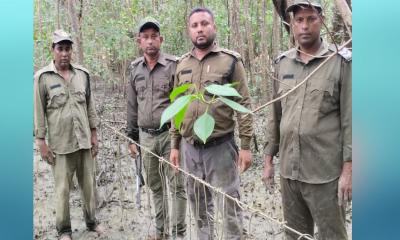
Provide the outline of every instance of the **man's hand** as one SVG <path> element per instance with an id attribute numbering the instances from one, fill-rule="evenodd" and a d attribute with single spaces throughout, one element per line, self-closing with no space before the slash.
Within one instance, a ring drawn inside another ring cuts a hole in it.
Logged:
<path id="1" fill-rule="evenodd" d="M 91 149 L 93 158 L 95 158 L 97 156 L 98 152 L 98 146 L 97 133 L 96 129 L 91 129 L 91 143 L 92 147 Z"/>
<path id="2" fill-rule="evenodd" d="M 170 161 L 175 167 L 175 171 L 177 172 L 178 170 L 176 169 L 180 167 L 179 150 L 177 149 L 171 149 L 170 156 Z"/>
<path id="3" fill-rule="evenodd" d="M 48 146 L 47 145 L 45 139 L 38 139 L 37 138 L 36 143 L 39 148 L 41 156 L 41 158 L 47 162 L 47 163 L 51 165 L 55 165 L 55 156 Z"/>
<path id="4" fill-rule="evenodd" d="M 252 161 L 252 156 L 250 150 L 240 150 L 239 152 L 239 156 L 238 163 L 239 169 L 241 173 L 245 172 L 251 165 Z"/>
<path id="5" fill-rule="evenodd" d="M 264 167 L 262 179 L 267 189 L 272 192 L 274 185 L 274 167 L 272 161 L 274 156 L 266 155 L 264 159 Z"/>
<path id="6" fill-rule="evenodd" d="M 341 205 L 351 201 L 352 197 L 352 161 L 348 161 L 350 162 L 345 162 L 343 166 L 341 175 L 338 182 L 338 203 L 341 207 Z"/>
<path id="7" fill-rule="evenodd" d="M 138 153 L 137 147 L 136 144 L 130 143 L 128 144 L 131 155 L 132 158 L 136 158 L 136 157 Z"/>

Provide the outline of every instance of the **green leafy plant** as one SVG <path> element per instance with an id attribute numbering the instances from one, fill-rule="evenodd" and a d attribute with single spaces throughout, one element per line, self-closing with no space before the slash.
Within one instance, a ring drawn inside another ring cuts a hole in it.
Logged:
<path id="1" fill-rule="evenodd" d="M 242 98 L 242 97 L 233 86 L 238 83 L 230 83 L 222 85 L 214 84 L 208 85 L 203 92 L 197 91 L 192 94 L 185 95 L 177 97 L 195 85 L 188 83 L 173 89 L 170 95 L 171 105 L 164 110 L 161 117 L 160 128 L 169 120 L 173 118 L 174 123 L 176 128 L 179 129 L 184 118 L 187 108 L 192 101 L 197 100 L 207 105 L 206 110 L 194 123 L 194 133 L 205 143 L 214 130 L 215 124 L 215 120 L 208 112 L 209 106 L 219 101 L 223 102 L 234 110 L 243 113 L 247 113 L 251 114 L 250 110 L 238 103 L 225 97 L 235 97 Z M 206 100 L 204 96 L 205 91 L 213 95 L 212 96 L 211 100 Z"/>

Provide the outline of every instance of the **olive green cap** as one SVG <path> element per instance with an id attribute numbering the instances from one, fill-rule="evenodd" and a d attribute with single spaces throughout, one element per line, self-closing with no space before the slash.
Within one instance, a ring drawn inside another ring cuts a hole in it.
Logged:
<path id="1" fill-rule="evenodd" d="M 56 44 L 62 41 L 70 41 L 72 44 L 73 42 L 70 34 L 61 29 L 54 31 L 52 38 L 52 43 Z"/>
<path id="2" fill-rule="evenodd" d="M 320 0 L 294 0 L 292 4 L 286 9 L 286 12 L 292 12 L 295 8 L 295 7 L 300 5 L 305 6 L 312 6 L 319 9 L 320 10 L 322 10 L 322 5 Z"/>
<path id="3" fill-rule="evenodd" d="M 150 17 L 146 17 L 148 18 L 143 19 L 140 23 L 138 27 L 138 31 L 139 33 L 143 31 L 144 29 L 153 28 L 157 31 L 160 32 L 160 26 L 159 22 L 155 19 Z"/>

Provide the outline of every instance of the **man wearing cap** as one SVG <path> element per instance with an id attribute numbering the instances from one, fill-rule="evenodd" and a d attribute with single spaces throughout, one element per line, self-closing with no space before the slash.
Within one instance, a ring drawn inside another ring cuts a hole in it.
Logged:
<path id="1" fill-rule="evenodd" d="M 128 136 L 152 152 L 165 159 L 169 159 L 170 149 L 170 139 L 169 134 L 170 122 L 160 128 L 160 121 L 162 112 L 169 106 L 170 102 L 169 95 L 173 87 L 175 68 L 176 70 L 176 57 L 161 52 L 160 48 L 164 38 L 160 34 L 160 26 L 158 22 L 151 18 L 147 18 L 139 24 L 137 42 L 144 55 L 131 63 L 129 70 L 129 76 L 127 114 L 127 126 Z M 181 174 L 176 174 L 170 166 L 164 163 L 147 151 L 142 151 L 142 159 L 146 174 L 146 182 L 152 191 L 155 214 L 155 223 L 156 233 L 152 236 L 148 239 L 167 239 L 169 232 L 169 222 L 167 188 L 167 181 L 170 189 L 172 200 L 172 212 L 171 216 L 172 228 L 172 234 L 175 239 L 181 239 L 185 236 L 186 228 L 185 218 L 186 216 L 186 194 L 183 183 L 183 178 Z M 129 148 L 133 157 L 136 157 L 138 150 L 135 144 L 129 143 Z"/>
<path id="2" fill-rule="evenodd" d="M 217 102 L 209 106 L 198 101 L 194 101 L 188 107 L 179 131 L 173 127 L 171 131 L 171 162 L 178 166 L 180 165 L 180 153 L 183 159 L 182 163 L 186 170 L 200 179 L 204 180 L 233 198 L 240 199 L 240 182 L 239 171 L 245 171 L 251 164 L 250 140 L 253 132 L 251 115 L 244 116 L 237 112 L 236 117 L 238 124 L 241 149 L 239 150 L 234 140 L 235 118 L 233 109 L 221 102 Z M 240 55 L 236 52 L 221 48 L 216 45 L 216 27 L 213 14 L 208 8 L 194 8 L 188 16 L 188 32 L 194 47 L 190 52 L 181 57 L 176 72 L 175 87 L 187 83 L 191 83 L 195 86 L 188 90 L 187 94 L 193 94 L 195 90 L 204 91 L 204 87 L 210 84 L 217 84 L 221 85 L 236 82 L 235 88 L 243 98 L 232 98 L 250 110 L 251 104 L 244 66 Z M 190 203 L 196 219 L 197 231 L 197 239 L 202 240 L 214 239 L 214 200 L 216 200 L 218 209 L 223 217 L 223 235 L 217 239 L 243 239 L 242 211 L 236 202 L 223 196 L 204 186 L 188 176 L 187 181 L 187 189 Z M 195 135 L 193 129 L 195 120 L 199 118 L 206 110 L 215 120 L 215 129 L 205 144 Z M 205 100 L 211 100 L 213 96 L 205 92 Z"/>
<path id="3" fill-rule="evenodd" d="M 345 48 L 336 53 L 336 47 L 328 44 L 321 39 L 320 32 L 323 22 L 322 7 L 319 0 L 295 0 L 293 4 L 288 7 L 287 12 L 293 13 L 291 25 L 298 46 L 282 54 L 275 60 L 276 67 L 275 71 L 276 77 L 280 81 L 274 81 L 273 88 L 273 98 L 283 95 L 304 79 L 328 57 L 332 54 L 336 54 L 309 78 L 307 82 L 286 97 L 271 105 L 267 126 L 267 140 L 265 148 L 265 161 L 263 179 L 268 187 L 273 183 L 273 169 L 272 160 L 279 150 L 281 187 L 284 218 L 288 226 L 304 234 L 314 235 L 314 223 L 317 227 L 319 239 L 329 239 L 336 240 L 347 239 L 345 220 L 345 202 L 350 201 L 352 192 L 352 65 L 351 52 Z M 285 229 L 287 239 L 299 239 L 299 235 Z"/>
<path id="4" fill-rule="evenodd" d="M 87 230 L 103 233 L 103 228 L 97 223 L 95 218 L 94 159 L 98 151 L 98 144 L 96 132 L 96 127 L 98 123 L 94 102 L 90 87 L 90 80 L 88 71 L 82 67 L 71 63 L 72 47 L 73 42 L 70 35 L 62 30 L 58 30 L 53 33 L 52 46 L 53 61 L 47 66 L 37 71 L 34 77 L 34 115 L 36 144 L 38 145 L 42 159 L 51 165 L 53 171 L 55 186 L 56 210 L 56 226 L 60 239 L 66 240 L 71 239 L 72 235 L 69 206 L 69 193 L 74 173 L 76 173 L 83 200 L 83 209 Z"/>

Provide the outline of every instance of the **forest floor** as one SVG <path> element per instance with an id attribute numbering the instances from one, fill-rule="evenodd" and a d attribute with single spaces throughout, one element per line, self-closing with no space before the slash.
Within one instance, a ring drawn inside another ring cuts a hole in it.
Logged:
<path id="1" fill-rule="evenodd" d="M 74 240 L 109 239 L 116 240 L 145 239 L 148 235 L 154 233 L 154 223 L 149 190 L 145 185 L 141 191 L 141 209 L 135 205 L 135 175 L 134 160 L 129 156 L 126 141 L 120 138 L 112 131 L 102 125 L 98 132 L 100 153 L 97 158 L 97 186 L 99 205 L 96 215 L 98 219 L 106 229 L 106 234 L 99 236 L 95 233 L 86 231 L 83 215 L 81 208 L 80 192 L 77 184 L 71 189 L 70 206 L 71 221 Z M 267 192 L 261 180 L 262 168 L 261 152 L 264 134 L 263 129 L 265 116 L 261 112 L 255 116 L 255 129 L 260 151 L 256 152 L 253 148 L 253 163 L 250 169 L 241 175 L 241 200 L 250 206 L 277 220 L 282 221 L 282 212 L 279 185 L 279 165 L 276 163 L 275 179 L 276 187 L 273 192 Z M 55 226 L 55 209 L 54 182 L 50 166 L 41 160 L 35 148 L 34 153 L 34 239 L 57 239 L 57 232 Z M 103 121 L 124 132 L 125 128 L 125 116 L 126 104 L 122 95 L 108 90 L 99 89 L 94 91 L 97 102 L 97 109 Z M 247 239 L 260 239 L 283 240 L 283 230 L 281 226 L 252 212 L 244 211 L 244 225 L 248 233 Z M 189 227 L 186 239 L 196 239 L 194 221 L 188 206 L 187 222 Z M 346 219 L 348 232 L 351 240 L 352 226 L 352 205 L 346 208 L 347 215 Z M 223 222 L 217 221 L 216 233 L 220 233 Z"/>

